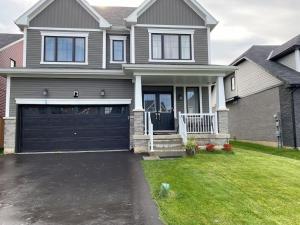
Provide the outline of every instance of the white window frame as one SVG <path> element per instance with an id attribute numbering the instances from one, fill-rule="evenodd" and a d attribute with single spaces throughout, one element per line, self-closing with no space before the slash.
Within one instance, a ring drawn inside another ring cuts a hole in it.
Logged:
<path id="1" fill-rule="evenodd" d="M 194 45 L 194 30 L 184 29 L 154 29 L 150 28 L 148 29 L 149 37 L 149 62 L 168 62 L 166 63 L 173 62 L 195 62 Z M 192 57 L 191 59 L 183 60 L 174 60 L 156 59 L 152 59 L 152 34 L 175 34 L 179 35 L 181 34 L 186 35 L 190 35 L 191 37 L 191 53 Z"/>
<path id="2" fill-rule="evenodd" d="M 45 31 L 41 31 L 42 42 L 41 45 L 41 60 L 40 64 L 57 65 L 88 65 L 88 41 L 89 33 L 87 32 L 57 32 Z M 85 38 L 85 62 L 47 62 L 44 60 L 44 56 L 45 36 L 60 37 L 66 37 Z"/>
<path id="3" fill-rule="evenodd" d="M 235 76 L 232 76 L 230 79 L 230 81 L 231 91 L 235 91 L 236 89 L 236 80 Z"/>
<path id="4" fill-rule="evenodd" d="M 126 47 L 127 43 L 127 36 L 115 36 L 111 35 L 110 38 L 110 63 L 113 64 L 122 64 L 127 63 Z M 123 61 L 114 61 L 113 58 L 113 41 L 116 41 L 114 40 L 119 41 L 123 41 L 124 43 L 123 45 L 124 59 Z"/>

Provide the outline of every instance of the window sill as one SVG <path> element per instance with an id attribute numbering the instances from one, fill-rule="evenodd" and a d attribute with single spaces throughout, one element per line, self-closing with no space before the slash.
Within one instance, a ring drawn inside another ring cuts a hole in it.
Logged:
<path id="1" fill-rule="evenodd" d="M 88 65 L 88 62 L 78 63 L 80 62 L 40 62 L 41 65 Z"/>
<path id="2" fill-rule="evenodd" d="M 195 63 L 195 60 L 157 60 L 149 59 L 149 62 L 160 62 L 165 63 L 163 62 L 169 63 L 173 63 L 171 62 L 176 63 Z"/>
<path id="3" fill-rule="evenodd" d="M 126 64 L 128 62 L 124 61 L 110 61 L 110 64 Z"/>

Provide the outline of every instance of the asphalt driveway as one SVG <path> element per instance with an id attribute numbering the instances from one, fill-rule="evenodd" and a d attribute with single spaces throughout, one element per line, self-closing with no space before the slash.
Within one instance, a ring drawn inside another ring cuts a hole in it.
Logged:
<path id="1" fill-rule="evenodd" d="M 141 157 L 127 152 L 120 152 L 118 153 L 98 153 L 64 154 L 24 155 L 19 155 L 0 157 L 0 225 L 24 225 L 28 224 L 41 225 L 50 225 L 54 224 L 67 225 L 93 225 L 146 224 L 160 224 L 156 207 L 149 193 L 149 189 L 144 177 L 140 163 Z"/>

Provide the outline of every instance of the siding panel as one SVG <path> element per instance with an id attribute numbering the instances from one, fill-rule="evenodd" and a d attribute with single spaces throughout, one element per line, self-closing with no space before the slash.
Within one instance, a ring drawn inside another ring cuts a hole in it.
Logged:
<path id="1" fill-rule="evenodd" d="M 282 64 L 295 70 L 296 70 L 296 59 L 295 52 L 292 53 L 278 60 L 278 62 Z"/>
<path id="2" fill-rule="evenodd" d="M 138 19 L 138 23 L 143 24 L 154 24 L 175 25 L 191 25 L 204 26 L 205 24 L 204 20 L 192 9 L 182 0 L 160 0 L 157 1 L 141 15 Z"/>
<path id="3" fill-rule="evenodd" d="M 89 32 L 88 43 L 88 61 L 89 65 L 40 65 L 41 59 L 41 48 L 42 38 L 40 30 L 28 30 L 27 49 L 27 67 L 30 68 L 74 68 L 97 69 L 102 69 L 102 52 L 103 48 L 102 47 L 103 39 L 102 37 L 103 33 L 99 31 L 100 32 Z"/>
<path id="4" fill-rule="evenodd" d="M 52 3 L 44 10 L 31 21 L 30 22 L 30 26 L 35 27 L 51 27 L 74 28 L 86 28 L 99 29 L 99 24 L 76 0 L 56 0 Z"/>
<path id="5" fill-rule="evenodd" d="M 133 92 L 134 88 L 131 80 L 124 80 L 80 79 L 52 79 L 20 78 L 11 78 L 11 88 L 10 111 L 10 116 L 16 116 L 16 109 L 15 98 L 44 98 L 42 92 L 46 87 L 49 92 L 48 98 L 65 99 L 73 99 L 73 94 L 74 90 L 79 90 L 79 99 L 100 99 L 100 91 L 103 90 L 106 92 L 105 99 L 133 99 Z"/>
<path id="6" fill-rule="evenodd" d="M 209 92 L 208 87 L 202 87 L 202 105 L 203 113 L 209 113 Z"/>
<path id="7" fill-rule="evenodd" d="M 194 47 L 195 59 L 195 63 L 172 63 L 175 64 L 196 64 L 207 65 L 208 63 L 208 51 L 207 30 L 205 29 L 197 29 L 195 30 L 194 39 Z M 136 55 L 136 63 L 138 64 L 142 64 L 149 63 L 149 38 L 148 29 L 146 28 L 140 27 L 136 27 L 135 29 L 135 33 Z M 157 63 L 155 64 L 159 64 L 161 63 Z"/>

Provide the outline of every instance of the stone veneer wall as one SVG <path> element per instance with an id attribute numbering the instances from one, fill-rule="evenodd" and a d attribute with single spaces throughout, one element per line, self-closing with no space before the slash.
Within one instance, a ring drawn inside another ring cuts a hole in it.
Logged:
<path id="1" fill-rule="evenodd" d="M 16 119 L 14 118 L 5 118 L 4 121 L 4 153 L 7 154 L 11 154 L 15 153 L 15 147 L 16 135 L 15 137 L 16 131 Z"/>

